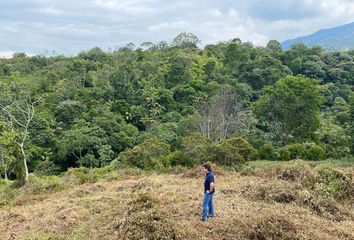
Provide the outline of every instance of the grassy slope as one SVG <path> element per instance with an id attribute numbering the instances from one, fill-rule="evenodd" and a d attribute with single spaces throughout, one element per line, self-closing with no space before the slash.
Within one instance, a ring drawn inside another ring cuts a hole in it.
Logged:
<path id="1" fill-rule="evenodd" d="M 338 167 L 350 167 L 354 166 L 354 158 L 344 158 L 342 159 L 331 159 L 320 161 L 305 161 L 308 163 L 313 166 L 321 165 L 322 164 L 331 164 Z M 254 168 L 270 167 L 272 166 L 283 165 L 287 163 L 288 162 L 276 161 L 270 161 L 262 160 L 258 160 L 256 161 L 252 161 L 247 163 L 248 166 Z"/>
<path id="2" fill-rule="evenodd" d="M 166 239 L 173 236 L 177 239 L 332 239 L 354 239 L 354 217 L 345 218 L 339 221 L 315 213 L 307 207 L 301 206 L 293 202 L 288 203 L 260 200 L 250 198 L 248 192 L 252 192 L 252 188 L 261 184 L 278 183 L 283 187 L 284 181 L 279 179 L 271 172 L 267 174 L 253 174 L 245 176 L 235 173 L 230 173 L 226 176 L 217 176 L 217 192 L 215 199 L 217 217 L 205 223 L 200 222 L 200 214 L 203 177 L 189 178 L 179 175 L 166 174 L 162 175 L 156 175 L 122 176 L 111 181 L 104 181 L 96 183 L 79 185 L 53 192 L 17 196 L 9 205 L 0 207 L 0 239 L 8 239 L 12 235 L 19 239 L 124 239 L 128 238 L 139 239 L 139 230 L 144 234 L 153 232 L 156 239 Z M 345 207 L 350 215 L 354 216 L 354 209 Z M 145 223 L 152 216 L 154 224 Z M 169 231 L 173 231 L 172 235 L 163 235 Z M 130 231 L 135 235 L 129 235 Z M 292 186 L 297 184 L 288 183 Z"/>

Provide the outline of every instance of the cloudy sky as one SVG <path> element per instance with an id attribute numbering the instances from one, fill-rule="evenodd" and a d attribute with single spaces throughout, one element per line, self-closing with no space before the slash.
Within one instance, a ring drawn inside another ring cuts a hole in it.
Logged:
<path id="1" fill-rule="evenodd" d="M 319 29 L 332 27 L 354 21 L 354 0 L 0 0 L 0 56 L 9 56 L 14 52 L 25 52 L 29 54 L 49 54 L 53 52 L 70 55 L 98 46 L 105 50 L 123 46 L 130 42 L 134 42 L 137 46 L 144 41 L 158 42 L 162 40 L 169 42 L 180 32 L 194 32 L 201 40 L 203 45 L 238 37 L 245 41 L 250 41 L 258 45 L 264 44 L 271 39 L 283 40 L 311 33 Z"/>

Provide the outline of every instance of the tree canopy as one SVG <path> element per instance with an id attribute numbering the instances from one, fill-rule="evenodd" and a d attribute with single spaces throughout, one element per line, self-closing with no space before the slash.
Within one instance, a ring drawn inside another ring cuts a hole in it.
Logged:
<path id="1" fill-rule="evenodd" d="M 0 173 L 2 177 L 19 178 L 26 167 L 29 173 L 50 165 L 46 173 L 64 171 L 71 167 L 83 166 L 92 168 L 104 166 L 115 160 L 121 163 L 148 169 L 165 167 L 171 164 L 182 163 L 188 165 L 209 160 L 231 165 L 261 156 L 277 159 L 289 159 L 295 156 L 312 156 L 345 157 L 354 154 L 354 119 L 353 114 L 354 56 L 352 52 L 328 52 L 318 47 L 308 47 L 299 43 L 284 52 L 277 41 L 271 40 L 265 48 L 236 39 L 200 47 L 200 40 L 193 33 L 181 33 L 170 43 L 163 41 L 156 43 L 146 42 L 137 47 L 133 44 L 108 52 L 98 48 L 83 51 L 76 56 L 28 56 L 19 52 L 9 59 L 0 59 L 0 149 Z M 242 152 L 242 158 L 236 154 Z"/>

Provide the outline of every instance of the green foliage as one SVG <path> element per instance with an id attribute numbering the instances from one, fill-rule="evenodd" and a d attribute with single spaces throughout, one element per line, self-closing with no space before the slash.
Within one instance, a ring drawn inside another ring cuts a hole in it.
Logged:
<path id="1" fill-rule="evenodd" d="M 178 150 L 173 152 L 172 152 L 166 156 L 166 162 L 170 163 L 171 166 L 182 166 L 191 167 L 197 164 L 196 162 L 193 162 L 193 159 L 189 158 L 184 154 L 180 151 Z"/>
<path id="2" fill-rule="evenodd" d="M 34 170 L 34 172 L 36 175 L 43 176 L 52 175 L 56 175 L 60 173 L 60 169 L 59 166 L 55 165 L 56 164 L 52 161 L 46 160 L 44 161 L 42 161 L 37 164 Z"/>
<path id="3" fill-rule="evenodd" d="M 305 143 L 304 146 L 305 150 L 303 156 L 304 159 L 307 160 L 311 160 L 315 161 L 318 160 L 322 160 L 326 158 L 326 153 L 324 149 L 320 146 L 317 145 L 313 143 Z"/>
<path id="4" fill-rule="evenodd" d="M 342 173 L 335 169 L 330 165 L 321 165 L 316 169 L 316 173 L 314 177 L 315 185 L 316 189 L 321 192 L 321 191 L 326 193 L 337 199 L 351 199 L 353 190 L 352 177 L 351 175 Z"/>
<path id="5" fill-rule="evenodd" d="M 19 147 L 16 143 L 16 139 L 19 137 L 19 133 L 15 131 L 12 131 L 6 127 L 5 123 L 1 122 L 0 123 L 0 175 L 3 175 L 7 177 L 11 173 L 15 173 L 17 176 L 19 173 L 18 169 L 11 168 L 19 161 L 17 159 L 20 155 L 19 151 L 20 151 Z"/>
<path id="6" fill-rule="evenodd" d="M 75 184 L 93 183 L 97 181 L 98 180 L 97 176 L 93 174 L 93 172 L 89 169 L 85 167 L 81 167 L 79 168 L 71 168 L 66 171 L 63 176 L 63 180 L 66 184 L 70 184 L 77 185 Z"/>
<path id="7" fill-rule="evenodd" d="M 74 128 L 63 133 L 62 138 L 58 142 L 58 154 L 61 159 L 66 159 L 64 158 L 70 157 L 76 161 L 80 166 L 93 167 L 97 167 L 102 166 L 106 163 L 101 161 L 106 159 L 97 159 L 94 155 L 99 148 L 106 144 L 107 140 L 105 137 L 105 132 L 99 126 L 91 127 L 79 124 Z"/>
<path id="8" fill-rule="evenodd" d="M 254 156 L 255 149 L 245 140 L 241 138 L 231 138 L 226 140 L 217 146 L 217 153 L 216 158 L 218 162 L 218 163 L 231 166 L 235 166 L 246 162 L 252 159 L 253 154 Z"/>
<path id="9" fill-rule="evenodd" d="M 280 43 L 278 41 L 274 40 L 270 40 L 267 44 L 267 49 L 269 49 L 272 55 L 274 55 L 278 54 L 282 52 L 282 48 Z"/>
<path id="10" fill-rule="evenodd" d="M 276 133 L 275 137 L 283 142 L 283 144 L 287 144 L 290 138 L 303 139 L 307 137 L 319 127 L 319 112 L 322 99 L 319 90 L 318 81 L 302 77 L 290 77 L 290 76 L 280 80 L 270 87 L 265 88 L 261 97 L 254 105 L 254 110 L 257 116 L 264 121 L 266 121 L 269 128 Z"/>
<path id="11" fill-rule="evenodd" d="M 201 134 L 197 133 L 193 133 L 183 138 L 181 142 L 181 151 L 189 160 L 190 161 L 196 164 L 202 164 L 202 163 L 213 159 L 212 153 L 214 147 L 212 141 L 206 137 Z"/>
<path id="12" fill-rule="evenodd" d="M 58 191 L 63 189 L 64 187 L 57 177 L 55 176 L 48 176 L 38 177 L 34 175 L 30 175 L 28 183 L 24 186 L 24 190 L 26 191 L 26 194 L 39 194 L 43 192 L 50 191 Z"/>
<path id="13" fill-rule="evenodd" d="M 305 150 L 302 144 L 298 143 L 294 143 L 296 144 L 292 144 L 288 146 L 288 149 L 290 153 L 290 159 L 300 159 L 304 156 L 305 152 Z"/>
<path id="14" fill-rule="evenodd" d="M 200 42 L 200 41 L 197 36 L 192 33 L 188 33 L 184 32 L 175 37 L 173 41 L 172 45 L 179 48 L 197 48 L 197 46 Z"/>
<path id="15" fill-rule="evenodd" d="M 118 160 L 122 162 L 129 165 L 148 170 L 155 169 L 162 169 L 168 166 L 170 164 L 166 161 L 165 156 L 169 155 L 170 149 L 170 145 L 158 138 L 146 139 L 143 143 L 142 143 L 134 147 L 123 152 L 119 155 Z"/>
<path id="16" fill-rule="evenodd" d="M 170 144 L 171 146 L 175 146 L 178 144 L 179 138 L 177 134 L 177 125 L 173 123 L 165 123 L 163 124 L 152 124 L 144 133 L 140 134 L 139 139 L 141 141 L 140 139 L 145 140 L 145 139 L 154 138 L 159 138 Z"/>
<path id="17" fill-rule="evenodd" d="M 278 160 L 285 161 L 286 161 L 290 160 L 291 156 L 291 154 L 288 148 L 287 147 L 283 147 L 283 148 L 278 149 L 278 154 L 279 152 L 278 159 Z"/>
<path id="18" fill-rule="evenodd" d="M 276 160 L 278 158 L 278 154 L 276 150 L 273 146 L 272 143 L 266 143 L 259 149 L 258 154 L 260 159 L 267 160 Z M 286 160 L 285 158 L 284 160 Z"/>
<path id="19" fill-rule="evenodd" d="M 339 158 L 348 156 L 350 153 L 350 144 L 351 136 L 340 126 L 330 122 L 326 121 L 322 125 L 320 129 L 318 130 L 317 134 L 320 142 L 322 142 L 329 157 L 335 158 Z"/>
<path id="20" fill-rule="evenodd" d="M 173 164 L 188 166 L 212 160 L 223 154 L 226 162 L 243 162 L 245 157 L 233 157 L 233 146 L 225 143 L 221 154 L 213 143 L 225 142 L 233 136 L 241 137 L 260 150 L 261 158 L 286 160 L 295 158 L 323 159 L 323 152 L 319 147 L 323 147 L 327 157 L 334 158 L 348 157 L 354 154 L 354 99 L 353 95 L 354 61 L 352 52 L 326 52 L 319 48 L 297 44 L 283 52 L 278 41 L 272 40 L 264 47 L 254 46 L 250 43 L 235 39 L 199 48 L 200 41 L 193 33 L 181 33 L 170 43 L 162 41 L 155 44 L 147 42 L 138 47 L 131 43 L 112 52 L 107 52 L 97 48 L 81 52 L 74 57 L 58 56 L 49 57 L 39 56 L 28 56 L 19 52 L 9 59 L 0 59 L 0 72 L 0 176 L 22 181 L 26 178 L 24 162 L 24 156 L 30 172 L 45 175 L 81 166 L 89 168 L 104 167 L 126 150 L 141 160 L 136 161 L 132 158 L 122 163 L 148 169 L 164 167 Z M 166 152 L 157 157 L 147 153 L 157 148 L 145 142 L 153 138 L 159 138 L 172 147 L 173 153 Z M 35 111 L 27 132 L 15 119 L 23 121 L 27 116 L 22 110 Z M 315 142 L 318 146 L 312 147 L 291 145 L 287 148 L 271 149 L 265 143 L 280 147 L 302 142 Z M 24 142 L 23 155 L 18 141 L 24 138 Z M 255 158 L 254 150 L 249 158 Z M 136 150 L 143 147 L 149 150 Z"/>
<path id="21" fill-rule="evenodd" d="M 68 125 L 72 123 L 74 119 L 80 118 L 81 114 L 85 111 L 86 111 L 86 106 L 82 103 L 78 101 L 66 100 L 59 103 L 54 113 L 57 121 L 62 123 L 66 125 Z"/>
<path id="22" fill-rule="evenodd" d="M 351 130 L 351 151 L 354 156 L 354 136 L 353 138 L 354 134 L 354 93 L 352 93 L 350 97 L 350 114 Z"/>

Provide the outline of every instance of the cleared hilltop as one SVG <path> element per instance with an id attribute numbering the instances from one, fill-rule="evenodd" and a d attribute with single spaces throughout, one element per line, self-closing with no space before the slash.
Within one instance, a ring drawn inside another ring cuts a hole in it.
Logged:
<path id="1" fill-rule="evenodd" d="M 104 170 L 73 169 L 61 177 L 45 178 L 32 177 L 27 186 L 16 190 L 6 192 L 14 197 L 0 208 L 0 225 L 1 239 L 9 239 L 11 235 L 17 239 L 102 239 L 172 239 L 325 239 L 354 239 L 353 181 L 353 168 L 337 168 L 326 165 L 321 165 L 314 168 L 301 160 L 264 168 L 246 168 L 239 173 L 225 172 L 221 169 L 217 169 L 217 194 L 215 198 L 217 217 L 203 224 L 200 219 L 203 177 L 199 175 L 197 170 L 178 170 L 174 173 L 159 174 L 142 172 L 138 170 Z M 5 193 L 1 191 L 2 201 Z"/>

